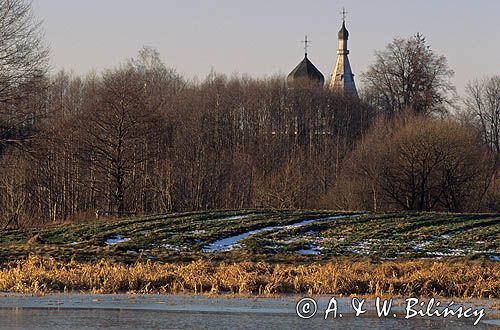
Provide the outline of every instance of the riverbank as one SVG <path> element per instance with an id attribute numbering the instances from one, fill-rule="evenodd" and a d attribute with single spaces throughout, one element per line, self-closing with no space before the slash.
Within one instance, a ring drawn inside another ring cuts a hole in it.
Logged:
<path id="1" fill-rule="evenodd" d="M 348 295 L 406 297 L 410 296 L 474 298 L 481 299 L 500 299 L 500 266 L 498 262 L 482 261 L 434 261 L 428 260 L 379 262 L 342 260 L 304 265 L 296 264 L 274 264 L 263 262 L 220 263 L 205 261 L 199 261 L 188 263 L 164 263 L 149 261 L 127 264 L 104 260 L 87 263 L 73 261 L 69 262 L 58 261 L 52 258 L 32 257 L 8 264 L 0 270 L 0 291 L 35 294 L 58 292 L 113 293 L 171 293 L 263 295 L 296 294 L 319 295 Z"/>

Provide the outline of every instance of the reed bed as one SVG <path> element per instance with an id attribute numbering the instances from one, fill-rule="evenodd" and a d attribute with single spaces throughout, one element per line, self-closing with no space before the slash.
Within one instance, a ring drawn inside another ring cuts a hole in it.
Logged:
<path id="1" fill-rule="evenodd" d="M 170 293 L 268 295 L 282 294 L 337 295 L 362 295 L 427 296 L 500 299 L 500 264 L 486 261 L 436 261 L 426 260 L 374 263 L 367 261 L 334 261 L 324 264 L 295 265 L 287 264 L 272 264 L 263 262 L 215 263 L 207 261 L 198 261 L 187 264 L 165 264 L 149 261 L 136 263 L 131 265 L 119 264 L 104 260 L 95 263 L 63 262 L 50 258 L 31 256 L 26 259 L 11 263 L 0 270 L 0 291 L 21 293 L 40 294 L 55 292 L 110 293 Z"/>

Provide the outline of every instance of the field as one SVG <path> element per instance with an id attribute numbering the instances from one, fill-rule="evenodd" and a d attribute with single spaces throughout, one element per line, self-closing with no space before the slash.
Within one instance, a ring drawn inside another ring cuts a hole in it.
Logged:
<path id="1" fill-rule="evenodd" d="M 67 224 L 43 228 L 5 231 L 0 235 L 0 291 L 28 293 L 65 292 L 115 293 L 124 292 L 155 293 L 222 293 L 267 295 L 293 293 L 300 294 L 381 295 L 404 296 L 412 295 L 499 299 L 500 290 L 500 216 L 484 214 L 393 213 L 377 214 L 280 210 L 241 210 L 233 211 L 195 212 L 120 219 L 102 219 L 92 223 L 76 225 Z"/>
<path id="2" fill-rule="evenodd" d="M 53 258 L 60 261 L 90 262 L 105 259 L 126 263 L 148 260 L 166 262 L 214 261 L 295 262 L 299 263 L 324 262 L 334 259 L 362 260 L 368 258 L 373 261 L 382 260 L 412 260 L 424 258 L 438 259 L 478 259 L 496 261 L 500 260 L 500 215 L 484 214 L 394 213 L 374 214 L 280 210 L 241 210 L 237 211 L 195 212 L 120 219 L 103 219 L 93 223 L 78 225 L 62 225 L 44 228 L 5 231 L 0 234 L 0 262 L 4 264 L 16 260 L 24 259 L 31 255 Z"/>

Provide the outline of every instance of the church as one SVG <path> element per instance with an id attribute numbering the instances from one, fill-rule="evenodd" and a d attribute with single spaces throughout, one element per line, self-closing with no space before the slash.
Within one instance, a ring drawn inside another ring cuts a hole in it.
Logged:
<path id="1" fill-rule="evenodd" d="M 358 98 L 358 94 L 352 70 L 350 64 L 348 54 L 349 56 L 348 44 L 349 34 L 345 23 L 346 13 L 344 9 L 342 13 L 343 19 L 342 26 L 338 34 L 338 43 L 337 60 L 332 72 L 330 81 L 328 83 L 328 89 L 335 92 L 353 97 Z M 323 75 L 313 64 L 308 57 L 307 47 L 309 42 L 306 35 L 305 42 L 305 57 L 288 76 L 286 81 L 289 88 L 293 88 L 299 81 L 303 81 L 305 80 L 317 83 L 323 87 L 325 83 L 325 79 Z"/>

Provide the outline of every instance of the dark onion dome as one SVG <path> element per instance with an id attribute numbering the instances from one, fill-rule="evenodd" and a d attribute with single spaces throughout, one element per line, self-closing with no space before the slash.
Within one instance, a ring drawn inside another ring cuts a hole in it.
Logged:
<path id="1" fill-rule="evenodd" d="M 345 22 L 343 22 L 342 27 L 338 34 L 338 38 L 344 40 L 348 40 L 349 36 L 349 33 L 345 26 Z"/>
<path id="2" fill-rule="evenodd" d="M 303 80 L 307 79 L 311 81 L 317 82 L 318 84 L 323 85 L 325 80 L 323 75 L 312 63 L 308 58 L 306 53 L 304 58 L 292 72 L 288 75 L 287 80 L 288 87 L 292 87 L 294 83 L 299 80 Z"/>

